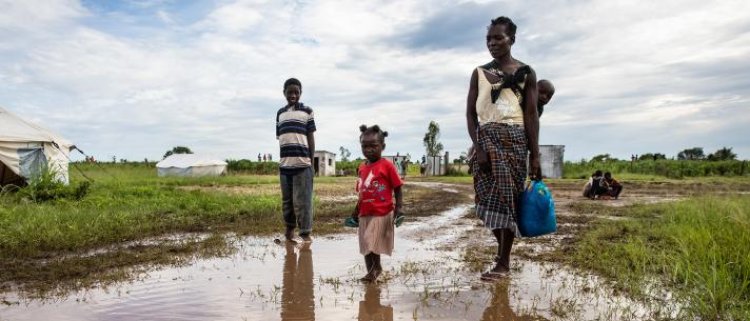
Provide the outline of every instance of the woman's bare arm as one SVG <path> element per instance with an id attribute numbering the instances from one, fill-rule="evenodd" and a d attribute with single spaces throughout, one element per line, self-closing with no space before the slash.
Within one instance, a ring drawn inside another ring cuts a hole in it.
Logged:
<path id="1" fill-rule="evenodd" d="M 539 146 L 538 142 L 539 134 L 539 119 L 537 109 L 537 102 L 538 96 L 536 75 L 533 69 L 526 77 L 523 95 L 524 113 L 524 125 L 527 141 L 527 146 L 530 153 L 529 165 L 530 175 L 532 179 L 541 179 L 541 172 L 539 154 Z"/>

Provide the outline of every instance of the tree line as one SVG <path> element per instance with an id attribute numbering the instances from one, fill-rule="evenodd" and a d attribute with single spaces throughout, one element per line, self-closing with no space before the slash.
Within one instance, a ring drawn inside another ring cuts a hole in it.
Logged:
<path id="1" fill-rule="evenodd" d="M 689 160 L 726 161 L 737 160 L 737 154 L 733 152 L 731 147 L 724 147 L 710 154 L 706 155 L 702 147 L 694 147 L 685 149 L 679 152 L 676 157 L 676 160 Z M 667 156 L 662 153 L 648 153 L 631 156 L 631 161 L 648 161 L 667 160 Z M 591 158 L 590 162 L 601 162 L 618 161 L 620 160 L 608 154 L 599 154 Z"/>

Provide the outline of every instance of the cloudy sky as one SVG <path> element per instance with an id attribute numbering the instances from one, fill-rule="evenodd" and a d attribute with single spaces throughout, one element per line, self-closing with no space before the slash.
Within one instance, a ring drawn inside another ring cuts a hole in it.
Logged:
<path id="1" fill-rule="evenodd" d="M 541 119 L 541 143 L 566 145 L 566 159 L 573 160 L 604 153 L 627 159 L 632 153 L 660 152 L 672 156 L 683 149 L 700 145 L 707 153 L 728 145 L 743 159 L 750 158 L 750 4 L 746 0 L 704 1 L 427 1 L 423 0 L 373 1 L 207 1 L 143 0 L 124 2 L 98 0 L 0 0 L 0 106 L 55 130 L 96 158 L 158 159 L 172 146 L 185 145 L 197 152 L 225 158 L 257 158 L 257 153 L 279 153 L 274 131 L 275 112 L 285 103 L 281 88 L 286 77 L 298 77 L 303 83 L 302 101 L 315 109 L 317 148 L 337 152 L 342 145 L 358 157 L 358 124 L 378 124 L 390 132 L 386 152 L 422 156 L 422 138 L 431 119 L 441 124 L 441 141 L 454 158 L 470 145 L 463 114 L 471 69 L 490 60 L 483 41 L 490 18 L 503 15 L 513 18 L 519 29 L 512 55 L 535 68 L 539 77 L 553 80 L 558 91 Z"/>

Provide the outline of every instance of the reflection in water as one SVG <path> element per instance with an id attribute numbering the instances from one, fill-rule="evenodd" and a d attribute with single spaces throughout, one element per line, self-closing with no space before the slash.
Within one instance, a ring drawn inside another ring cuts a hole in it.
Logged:
<path id="1" fill-rule="evenodd" d="M 546 320 L 538 316 L 518 315 L 514 312 L 510 305 L 509 280 L 499 280 L 492 288 L 492 297 L 482 315 L 481 321 L 504 321 L 527 320 Z"/>
<path id="2" fill-rule="evenodd" d="M 396 237 L 400 249 L 391 260 L 394 272 L 389 276 L 388 285 L 366 286 L 346 281 L 340 284 L 313 283 L 315 274 L 338 280 L 354 280 L 361 266 L 360 257 L 341 254 L 356 252 L 357 237 L 354 232 L 315 239 L 315 271 L 310 249 L 274 244 L 270 238 L 249 237 L 238 242 L 238 254 L 213 259 L 201 258 L 188 265 L 151 270 L 132 282 L 71 293 L 68 298 L 46 301 L 19 298 L 15 293 L 0 293 L 0 319 L 4 321 L 27 320 L 77 321 L 82 320 L 329 320 L 492 320 L 544 320 L 538 313 L 553 319 L 583 320 L 644 319 L 674 319 L 681 307 L 672 305 L 673 301 L 655 301 L 646 305 L 612 293 L 607 285 L 597 278 L 586 275 L 556 264 L 521 260 L 512 277 L 489 285 L 476 285 L 476 276 L 471 268 L 462 262 L 465 249 L 461 244 L 465 235 L 479 232 L 470 219 L 462 219 L 463 212 L 449 211 L 442 215 L 424 218 L 423 224 L 403 225 Z M 440 295 L 426 297 L 420 289 L 424 288 Z M 464 246 L 476 246 L 483 243 L 469 243 Z M 445 230 L 458 231 L 454 233 L 441 233 Z M 244 277 L 248 272 L 252 270 L 252 277 Z M 455 221 L 461 224 L 445 225 Z"/>
<path id="3" fill-rule="evenodd" d="M 380 298 L 381 290 L 378 284 L 371 283 L 366 285 L 366 289 L 364 297 L 364 300 L 359 302 L 359 309 L 358 320 L 363 321 L 393 321 L 393 308 L 390 306 L 385 306 L 381 305 Z"/>
<path id="4" fill-rule="evenodd" d="M 289 321 L 294 320 L 315 320 L 315 315 L 314 308 L 313 269 L 312 252 L 310 248 L 310 243 L 304 243 L 299 249 L 299 259 L 295 251 L 295 245 L 290 242 L 286 242 L 286 254 L 284 259 L 283 284 L 281 300 L 281 320 Z"/>

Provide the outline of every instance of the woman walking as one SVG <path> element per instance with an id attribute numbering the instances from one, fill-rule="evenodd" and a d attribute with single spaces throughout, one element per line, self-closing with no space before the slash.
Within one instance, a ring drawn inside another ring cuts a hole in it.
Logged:
<path id="1" fill-rule="evenodd" d="M 487 32 L 486 45 L 494 60 L 473 70 L 468 94 L 466 112 L 468 131 L 473 143 L 474 151 L 471 161 L 476 195 L 476 212 L 486 227 L 492 231 L 498 243 L 498 249 L 494 267 L 480 276 L 484 280 L 496 280 L 510 272 L 510 253 L 517 229 L 516 223 L 520 197 L 527 175 L 527 159 L 531 179 L 541 179 L 538 140 L 539 125 L 537 110 L 537 82 L 535 73 L 531 67 L 512 57 L 511 48 L 515 42 L 516 26 L 508 17 L 499 17 L 492 20 Z"/>

